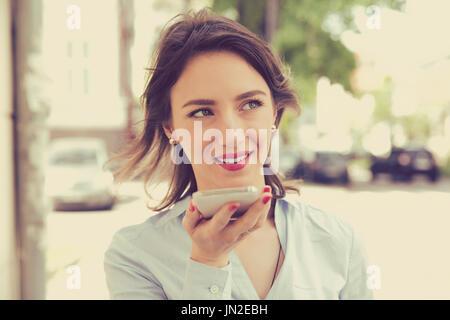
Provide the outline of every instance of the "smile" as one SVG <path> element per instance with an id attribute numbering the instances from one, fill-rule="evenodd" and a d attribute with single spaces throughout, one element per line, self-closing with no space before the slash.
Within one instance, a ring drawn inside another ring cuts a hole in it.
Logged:
<path id="1" fill-rule="evenodd" d="M 216 157 L 214 157 L 214 160 L 219 164 L 235 164 L 239 163 L 243 161 L 250 156 L 253 152 L 253 151 L 248 152 L 248 151 L 244 154 L 238 157 L 224 157 L 220 159 Z M 229 156 L 228 154 L 227 156 Z"/>

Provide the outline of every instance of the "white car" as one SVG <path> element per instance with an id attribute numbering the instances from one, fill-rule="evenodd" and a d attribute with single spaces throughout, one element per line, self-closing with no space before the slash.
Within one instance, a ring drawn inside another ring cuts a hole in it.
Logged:
<path id="1" fill-rule="evenodd" d="M 108 159 L 108 155 L 106 145 L 101 139 L 93 138 L 57 138 L 51 144 L 47 156 L 47 166 L 45 180 L 45 193 L 51 202 L 53 210 L 78 210 L 101 209 L 111 209 L 116 201 L 116 190 L 114 184 L 114 178 L 111 172 L 103 169 L 103 165 Z"/>

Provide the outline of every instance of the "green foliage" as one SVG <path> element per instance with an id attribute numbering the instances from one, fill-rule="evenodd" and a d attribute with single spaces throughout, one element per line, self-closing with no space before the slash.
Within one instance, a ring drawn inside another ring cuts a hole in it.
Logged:
<path id="1" fill-rule="evenodd" d="M 386 78 L 384 81 L 383 86 L 379 89 L 372 91 L 371 93 L 374 97 L 376 102 L 376 106 L 374 112 L 374 116 L 373 118 L 374 122 L 387 121 L 392 124 L 394 118 L 391 112 L 392 96 L 393 88 L 393 83 L 391 78 Z"/>
<path id="2" fill-rule="evenodd" d="M 266 0 L 254 0 L 250 1 L 240 0 L 215 0 L 213 3 L 213 7 L 216 11 L 220 12 L 224 12 L 231 8 L 235 8 L 239 13 L 237 21 L 246 27 L 251 31 L 264 38 L 265 9 L 266 5 Z"/>
<path id="3" fill-rule="evenodd" d="M 356 64 L 353 54 L 347 50 L 334 34 L 329 33 L 323 22 L 332 14 L 339 18 L 343 30 L 356 28 L 353 23 L 352 10 L 354 6 L 359 5 L 367 7 L 374 4 L 386 6 L 400 10 L 405 0 L 331 0 L 327 1 L 309 0 L 280 0 L 280 6 L 279 27 L 272 42 L 272 46 L 291 68 L 295 86 L 302 95 L 304 104 L 314 104 L 317 80 L 322 76 L 328 77 L 332 83 L 341 83 L 347 91 L 353 92 L 349 79 Z M 212 5 L 215 10 L 222 12 L 232 7 L 236 8 L 239 14 L 237 21 L 264 38 L 264 27 L 266 0 L 215 0 Z"/>
<path id="4" fill-rule="evenodd" d="M 358 5 L 365 7 L 372 5 L 386 6 L 400 11 L 405 2 L 404 0 L 280 0 L 279 24 L 271 44 L 274 49 L 290 67 L 294 88 L 300 93 L 302 106 L 313 106 L 315 102 L 317 80 L 322 76 L 328 77 L 332 83 L 341 83 L 345 90 L 357 95 L 350 83 L 350 76 L 356 66 L 355 56 L 339 40 L 339 34 L 348 29 L 357 31 L 356 27 L 353 22 L 352 10 Z M 224 12 L 234 7 L 238 13 L 237 21 L 265 39 L 264 30 L 266 0 L 214 0 L 213 7 L 217 12 Z M 377 120 L 391 119 L 390 107 L 391 91 L 390 85 L 388 82 L 384 89 L 374 93 L 377 103 L 375 114 Z M 282 128 L 287 128 L 293 117 L 287 113 L 281 124 L 282 139 L 287 142 L 291 140 L 292 132 L 286 132 Z M 338 22 L 339 28 L 330 28 L 326 22 L 331 16 Z"/>
<path id="5" fill-rule="evenodd" d="M 431 129 L 430 122 L 425 114 L 413 114 L 413 115 L 402 117 L 398 119 L 398 121 L 404 129 L 407 136 L 410 141 L 423 141 L 430 136 Z"/>
<path id="6" fill-rule="evenodd" d="M 376 103 L 373 120 L 374 122 L 387 121 L 390 125 L 399 124 L 405 130 L 408 140 L 412 141 L 417 140 L 423 140 L 431 135 L 431 130 L 429 118 L 425 114 L 419 113 L 415 113 L 408 116 L 398 117 L 394 117 L 391 112 L 392 99 L 392 93 L 394 89 L 394 85 L 391 78 L 386 78 L 383 85 L 380 89 L 371 92 L 375 99 Z"/>
<path id="7" fill-rule="evenodd" d="M 449 157 L 446 162 L 442 167 L 441 169 L 441 173 L 446 176 L 450 177 L 450 157 Z"/>

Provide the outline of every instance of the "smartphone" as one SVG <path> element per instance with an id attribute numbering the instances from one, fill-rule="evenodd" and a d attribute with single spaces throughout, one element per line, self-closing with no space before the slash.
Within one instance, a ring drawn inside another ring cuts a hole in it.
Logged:
<path id="1" fill-rule="evenodd" d="M 194 203 L 204 218 L 211 218 L 225 203 L 237 201 L 241 204 L 233 215 L 231 220 L 234 220 L 243 215 L 247 210 L 260 196 L 260 191 L 257 187 L 249 185 L 251 186 L 218 189 L 194 192 L 192 196 Z"/>

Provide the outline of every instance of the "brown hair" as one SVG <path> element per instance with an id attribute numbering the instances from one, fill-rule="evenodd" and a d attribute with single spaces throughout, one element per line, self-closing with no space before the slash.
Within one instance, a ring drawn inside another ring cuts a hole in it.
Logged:
<path id="1" fill-rule="evenodd" d="M 148 208 L 155 211 L 160 211 L 175 203 L 186 194 L 197 191 L 196 180 L 190 163 L 173 164 L 168 167 L 170 163 L 170 145 L 162 125 L 168 122 L 171 116 L 170 89 L 176 82 L 190 59 L 201 53 L 225 50 L 237 54 L 247 61 L 265 80 L 271 90 L 272 96 L 277 113 L 275 125 L 278 127 L 285 108 L 291 108 L 299 115 L 300 109 L 296 91 L 291 86 L 290 80 L 287 76 L 289 70 L 271 50 L 268 43 L 251 32 L 239 23 L 215 13 L 211 8 L 205 8 L 197 12 L 190 11 L 179 14 L 172 18 L 175 22 L 161 32 L 158 44 L 153 55 L 153 67 L 145 69 L 149 71 L 145 90 L 141 98 L 142 105 L 145 109 L 144 127 L 133 142 L 129 150 L 110 159 L 107 163 L 116 160 L 127 160 L 114 171 L 117 181 L 122 181 L 127 178 L 133 179 L 146 172 L 144 180 L 146 194 L 152 198 L 147 191 L 148 182 L 157 176 L 170 179 L 169 189 L 159 206 Z M 294 186 L 283 185 L 278 174 L 265 175 L 265 183 L 271 186 L 274 198 L 283 198 L 286 190 L 293 190 L 300 194 L 299 190 Z"/>

